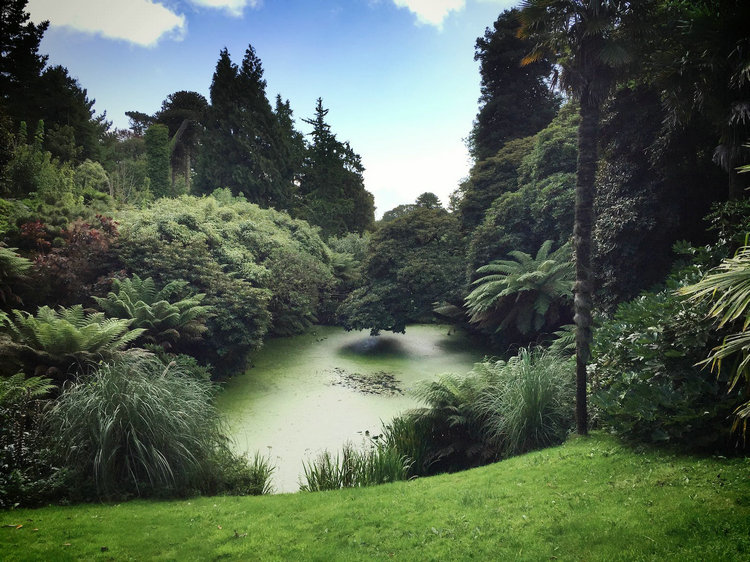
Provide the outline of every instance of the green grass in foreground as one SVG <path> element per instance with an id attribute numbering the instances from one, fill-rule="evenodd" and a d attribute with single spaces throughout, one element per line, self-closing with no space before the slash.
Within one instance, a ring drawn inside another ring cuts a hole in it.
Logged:
<path id="1" fill-rule="evenodd" d="M 115 505 L 86 505 L 0 512 L 0 558 L 4 560 L 154 560 L 280 559 L 287 560 L 361 560 L 382 559 L 421 560 L 750 560 L 750 460 L 676 456 L 661 452 L 638 452 L 622 446 L 608 436 L 596 435 L 467 472 L 364 489 L 258 497 L 218 497 L 169 502 L 137 501 Z"/>

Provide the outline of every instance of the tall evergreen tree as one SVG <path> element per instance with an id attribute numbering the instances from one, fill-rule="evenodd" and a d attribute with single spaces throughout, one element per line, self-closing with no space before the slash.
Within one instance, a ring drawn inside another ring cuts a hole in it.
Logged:
<path id="1" fill-rule="evenodd" d="M 338 141 L 325 119 L 329 110 L 323 107 L 322 98 L 317 101 L 315 118 L 303 120 L 313 126 L 312 141 L 307 151 L 300 186 L 300 198 L 297 208 L 297 215 L 320 227 L 325 235 L 340 235 L 349 232 L 361 233 L 374 222 L 374 198 L 364 187 L 362 160 L 347 143 Z"/>
<path id="2" fill-rule="evenodd" d="M 28 21 L 31 16 L 25 11 L 27 0 L 0 0 L 0 98 L 5 105 L 8 113 L 17 123 L 26 119 L 25 109 L 32 90 L 46 64 L 47 56 L 39 54 L 39 44 L 49 24 L 48 20 L 36 25 Z"/>
<path id="3" fill-rule="evenodd" d="M 517 33 L 520 26 L 519 10 L 513 9 L 504 11 L 495 22 L 492 29 L 487 28 L 483 37 L 477 38 L 474 59 L 480 62 L 481 87 L 480 106 L 469 140 L 471 153 L 477 161 L 493 156 L 507 141 L 532 135 L 547 126 L 555 115 L 560 101 L 548 84 L 553 68 L 552 63 L 545 57 L 523 66 L 521 62 L 530 49 L 528 42 L 518 37 Z"/>
<path id="4" fill-rule="evenodd" d="M 169 175 L 170 171 L 170 162 L 169 139 L 168 129 L 165 125 L 159 124 L 153 124 L 147 130 L 145 136 L 148 175 L 152 192 L 155 197 L 162 197 L 172 195 L 171 184 Z"/>
<path id="5" fill-rule="evenodd" d="M 286 208 L 291 198 L 291 181 L 282 174 L 287 157 L 278 122 L 266 95 L 266 86 L 261 62 L 250 45 L 239 67 L 232 62 L 226 48 L 221 51 L 210 89 L 211 105 L 208 111 L 202 151 L 198 161 L 196 183 L 197 190 L 206 193 L 220 187 L 227 187 L 236 195 L 242 194 L 249 200 L 264 206 Z"/>

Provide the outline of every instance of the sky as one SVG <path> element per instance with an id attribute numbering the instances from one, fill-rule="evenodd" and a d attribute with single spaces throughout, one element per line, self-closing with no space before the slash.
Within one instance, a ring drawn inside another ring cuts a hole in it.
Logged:
<path id="1" fill-rule="evenodd" d="M 329 111 L 327 120 L 339 140 L 348 141 L 363 160 L 365 187 L 375 195 L 376 216 L 400 204 L 411 203 L 424 191 L 434 192 L 446 206 L 450 195 L 469 172 L 470 160 L 465 142 L 478 109 L 480 75 L 474 56 L 474 43 L 505 9 L 517 4 L 517 0 L 28 0 L 27 9 L 35 23 L 50 20 L 39 51 L 49 55 L 49 64 L 65 66 L 87 91 L 97 113 L 105 112 L 115 128 L 128 128 L 127 110 L 155 113 L 169 94 L 182 90 L 196 91 L 209 98 L 209 88 L 220 50 L 225 47 L 238 65 L 250 43 L 262 62 L 269 100 L 273 103 L 277 94 L 290 101 L 298 130 L 308 134 L 311 128 L 301 120 L 312 117 L 318 96 Z"/>

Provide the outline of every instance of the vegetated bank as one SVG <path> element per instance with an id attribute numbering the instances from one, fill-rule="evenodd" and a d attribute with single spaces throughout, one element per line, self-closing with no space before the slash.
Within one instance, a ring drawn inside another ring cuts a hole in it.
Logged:
<path id="1" fill-rule="evenodd" d="M 575 438 L 558 447 L 538 451 L 470 471 L 368 488 L 264 497 L 219 497 L 163 502 L 146 501 L 7 511 L 0 516 L 4 560 L 157 559 L 203 560 L 223 558 L 238 559 L 373 559 L 440 560 L 477 559 L 632 560 L 639 559 L 746 560 L 750 552 L 747 522 L 750 518 L 750 461 L 739 458 L 681 456 L 654 449 L 624 447 L 611 437 L 597 432 L 589 438 Z"/>

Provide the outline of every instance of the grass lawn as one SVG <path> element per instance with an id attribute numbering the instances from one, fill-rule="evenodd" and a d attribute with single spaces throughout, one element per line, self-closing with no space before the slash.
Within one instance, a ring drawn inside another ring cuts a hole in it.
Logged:
<path id="1" fill-rule="evenodd" d="M 364 489 L 258 497 L 218 497 L 176 501 L 135 501 L 114 505 L 96 504 L 0 512 L 0 558 L 4 560 L 335 560 L 718 560 L 750 560 L 750 459 L 678 456 L 662 452 L 632 450 L 606 435 L 596 434 L 588 438 L 574 438 L 564 445 L 466 472 Z"/>

